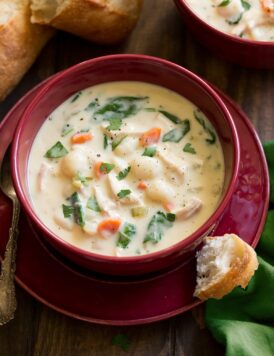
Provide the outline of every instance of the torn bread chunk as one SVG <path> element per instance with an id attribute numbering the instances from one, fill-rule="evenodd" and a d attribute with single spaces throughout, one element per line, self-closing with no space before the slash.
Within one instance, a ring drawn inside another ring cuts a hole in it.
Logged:
<path id="1" fill-rule="evenodd" d="M 258 267 L 258 262 L 255 250 L 235 234 L 225 234 L 224 236 L 208 237 L 204 238 L 204 245 L 201 250 L 197 253 L 197 282 L 194 295 L 203 301 L 209 298 L 221 299 L 224 296 L 232 291 L 235 287 L 240 286 L 244 289 L 248 284 L 255 271 Z"/>

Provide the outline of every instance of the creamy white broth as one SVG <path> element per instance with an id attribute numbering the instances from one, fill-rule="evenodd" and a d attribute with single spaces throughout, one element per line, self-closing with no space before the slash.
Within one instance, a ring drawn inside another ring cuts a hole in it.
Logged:
<path id="1" fill-rule="evenodd" d="M 200 17 L 209 24 L 214 27 L 223 32 L 243 38 L 261 41 L 274 41 L 274 0 L 202 0 L 187 0 L 187 2 L 193 10 Z"/>
<path id="2" fill-rule="evenodd" d="M 95 86 L 81 91 L 67 100 L 54 111 L 44 123 L 38 133 L 31 150 L 28 167 L 29 188 L 33 206 L 38 216 L 47 227 L 63 239 L 80 248 L 103 255 L 128 256 L 150 253 L 170 246 L 187 237 L 203 224 L 215 210 L 221 196 L 224 178 L 224 162 L 222 150 L 217 134 L 207 119 L 191 102 L 174 92 L 158 86 L 139 82 L 113 82 Z M 116 113 L 116 121 L 111 110 L 117 110 L 113 104 L 113 97 L 131 97 L 127 101 L 128 105 L 135 104 L 135 110 L 128 106 L 122 108 L 122 113 Z M 120 222 L 119 230 L 115 234 L 97 227 L 110 218 Z M 149 145 L 144 133 L 152 129 L 159 133 L 161 128 L 159 140 Z M 83 135 L 91 139 L 83 143 L 73 144 L 72 140 L 82 130 Z M 58 142 L 58 155 L 65 155 L 59 158 L 49 158 L 44 155 L 57 153 L 51 149 Z M 98 110 L 105 111 L 107 103 L 111 103 L 109 111 L 102 114 L 95 114 Z M 132 114 L 120 121 L 119 116 L 126 116 Z M 107 164 L 100 166 L 100 161 Z M 112 130 L 120 125 L 120 129 Z M 150 156 L 143 156 L 144 152 Z"/>

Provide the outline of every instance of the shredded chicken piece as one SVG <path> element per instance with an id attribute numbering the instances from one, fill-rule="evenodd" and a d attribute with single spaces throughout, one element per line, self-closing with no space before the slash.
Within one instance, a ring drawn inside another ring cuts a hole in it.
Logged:
<path id="1" fill-rule="evenodd" d="M 190 218 L 193 215 L 202 207 L 202 201 L 199 199 L 194 197 L 187 203 L 185 207 L 180 208 L 174 211 L 173 211 L 176 215 L 176 219 L 178 219 L 182 220 Z"/>

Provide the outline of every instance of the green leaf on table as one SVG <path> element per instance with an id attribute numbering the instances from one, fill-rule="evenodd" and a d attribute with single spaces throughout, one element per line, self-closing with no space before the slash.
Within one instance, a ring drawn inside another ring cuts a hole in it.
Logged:
<path id="1" fill-rule="evenodd" d="M 128 337 L 124 334 L 118 334 L 112 338 L 112 344 L 117 346 L 121 348 L 123 350 L 127 352 L 130 346 L 130 341 Z"/>

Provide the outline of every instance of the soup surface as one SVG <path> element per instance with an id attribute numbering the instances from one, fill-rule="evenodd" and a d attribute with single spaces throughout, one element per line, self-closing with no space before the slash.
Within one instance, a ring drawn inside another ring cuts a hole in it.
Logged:
<path id="1" fill-rule="evenodd" d="M 248 39 L 262 41 L 274 41 L 274 0 L 192 0 L 187 0 L 192 9 L 206 22 L 219 30 L 233 35 Z"/>
<path id="2" fill-rule="evenodd" d="M 222 149 L 217 134 L 203 113 L 190 102 L 176 93 L 161 87 L 141 82 L 112 82 L 91 87 L 77 93 L 62 104 L 49 116 L 40 129 L 31 149 L 28 167 L 29 187 L 33 206 L 37 214 L 47 227 L 63 239 L 80 248 L 100 254 L 119 256 L 131 256 L 149 253 L 168 247 L 187 237 L 203 224 L 215 210 L 221 196 L 224 178 L 224 162 Z"/>

